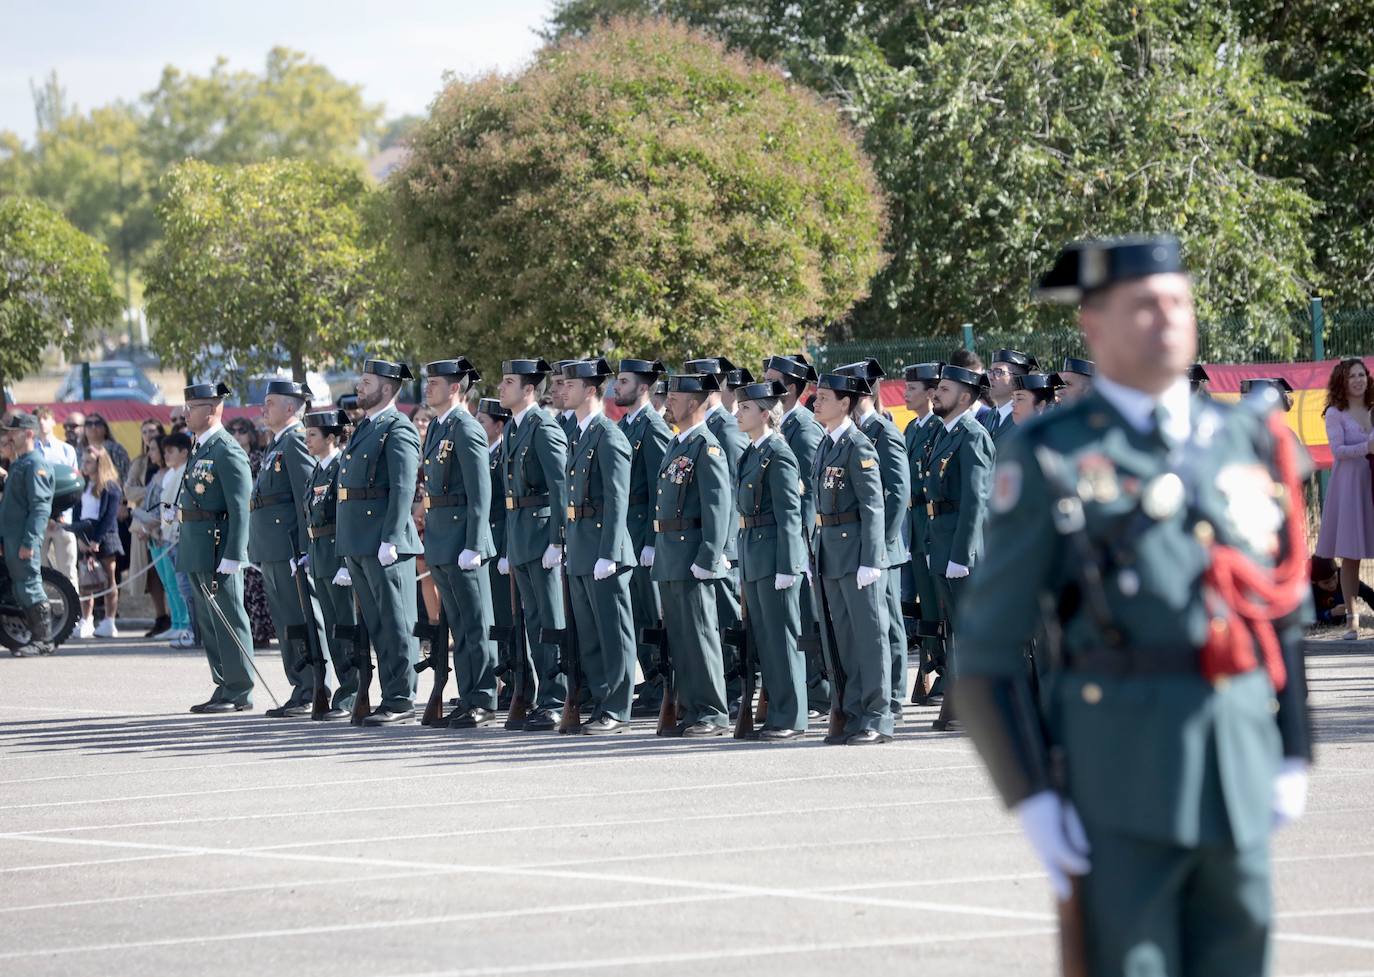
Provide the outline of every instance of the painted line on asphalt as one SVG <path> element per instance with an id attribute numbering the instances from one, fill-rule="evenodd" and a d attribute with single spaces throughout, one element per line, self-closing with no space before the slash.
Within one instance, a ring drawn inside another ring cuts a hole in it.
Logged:
<path id="1" fill-rule="evenodd" d="M 1348 937 L 1279 932 L 1274 934 L 1275 939 L 1287 942 L 1348 948 L 1369 949 L 1374 951 L 1374 940 Z"/>
<path id="2" fill-rule="evenodd" d="M 1279 912 L 1275 914 L 1275 918 L 1280 919 L 1315 918 L 1333 917 L 1374 914 L 1374 906 L 1321 910 L 1306 910 Z"/>

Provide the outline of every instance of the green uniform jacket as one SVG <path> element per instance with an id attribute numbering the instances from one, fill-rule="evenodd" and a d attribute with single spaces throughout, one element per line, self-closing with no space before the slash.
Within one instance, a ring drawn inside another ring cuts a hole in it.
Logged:
<path id="1" fill-rule="evenodd" d="M 631 447 L 632 461 L 629 482 L 629 500 L 626 520 L 633 550 L 636 555 L 646 546 L 653 545 L 652 515 L 653 511 L 652 492 L 656 484 L 663 456 L 673 435 L 666 422 L 651 404 L 647 404 L 634 419 L 633 423 L 627 423 L 628 415 L 622 418 L 618 425 Z"/>
<path id="2" fill-rule="evenodd" d="M 0 536 L 6 552 L 16 556 L 20 548 L 29 548 L 37 552 L 41 550 L 47 524 L 51 514 L 54 485 L 52 465 L 46 462 L 41 453 L 35 449 L 16 460 L 10 467 L 0 500 Z"/>
<path id="3" fill-rule="evenodd" d="M 1023 645 L 1036 636 L 1044 594 L 1058 607 L 1063 634 L 1061 662 L 1044 703 L 1050 735 L 1066 752 L 1068 793 L 1088 825 L 1174 845 L 1231 844 L 1241 849 L 1265 837 L 1271 828 L 1270 792 L 1281 755 L 1310 756 L 1301 645 L 1306 608 L 1279 625 L 1290 681 L 1278 697 L 1262 668 L 1210 685 L 1199 672 L 1123 673 L 1075 667 L 1075 656 L 1110 649 L 1081 596 L 1078 558 L 1052 522 L 1055 498 L 1034 449 L 1047 448 L 1068 490 L 1082 500 L 1087 533 L 1098 556 L 1109 617 L 1122 636 L 1122 647 L 1145 656 L 1203 647 L 1211 621 L 1201 579 L 1210 562 L 1209 539 L 1259 557 L 1282 515 L 1268 472 L 1273 440 L 1249 409 L 1193 399 L 1193 442 L 1178 451 L 1181 472 L 1191 468 L 1189 495 L 1159 492 L 1158 477 L 1170 470 L 1169 451 L 1158 434 L 1137 432 L 1099 393 L 1092 394 L 1037 419 L 1005 442 L 997 468 L 990 531 L 998 541 L 973 578 L 959 623 L 961 675 L 1024 676 Z"/>
<path id="4" fill-rule="evenodd" d="M 807 534 L 813 533 L 815 526 L 816 503 L 812 479 L 815 455 L 826 432 L 809 409 L 801 405 L 785 416 L 780 427 L 780 431 L 796 460 L 802 478 L 802 520 Z"/>
<path id="5" fill-rule="evenodd" d="M 496 558 L 504 557 L 506 553 L 506 518 L 504 480 L 504 449 L 499 441 L 494 450 L 488 447 L 487 456 L 491 496 L 489 503 L 489 526 Z"/>
<path id="6" fill-rule="evenodd" d="M 176 568 L 183 573 L 213 573 L 223 558 L 245 563 L 248 559 L 249 501 L 252 484 L 251 469 L 246 455 L 235 439 L 222 427 L 218 427 L 194 446 L 187 463 L 178 499 L 180 510 L 223 514 L 223 518 L 189 521 L 183 519 L 178 538 Z"/>
<path id="7" fill-rule="evenodd" d="M 513 419 L 507 421 L 504 447 L 506 518 L 507 537 L 506 556 L 512 567 L 540 559 L 549 545 L 562 545 L 566 510 L 565 471 L 568 443 L 561 426 L 547 411 L 535 406 L 528 409 L 517 428 Z M 537 504 L 520 505 L 522 498 Z"/>
<path id="8" fill-rule="evenodd" d="M 308 534 L 309 529 L 336 529 L 337 501 L 337 477 L 342 457 L 341 452 L 327 465 L 316 464 L 307 483 L 304 511 L 304 519 Z M 326 579 L 332 579 L 340 565 L 336 550 L 336 535 L 332 533 L 308 540 L 310 563 L 317 576 Z"/>
<path id="9" fill-rule="evenodd" d="M 807 564 L 807 549 L 802 530 L 802 509 L 801 480 L 796 459 L 780 434 L 772 434 L 759 448 L 751 444 L 742 457 L 736 482 L 735 505 L 741 518 L 738 534 L 738 550 L 743 582 L 752 582 L 769 578 L 777 574 L 802 575 Z M 744 522 L 761 518 L 764 524 L 746 527 Z"/>
<path id="10" fill-rule="evenodd" d="M 424 549 L 427 564 L 440 566 L 457 564 L 460 552 L 471 549 L 487 560 L 496 554 L 489 518 L 492 491 L 488 447 L 484 431 L 478 421 L 460 405 L 452 410 L 443 424 L 432 422 L 428 428 L 422 454 L 422 472 L 428 498 L 426 502 Z"/>
<path id="11" fill-rule="evenodd" d="M 924 483 L 926 503 L 938 510 L 928 519 L 925 550 L 932 573 L 943 577 L 948 562 L 953 562 L 972 569 L 983 552 L 983 531 L 995 452 L 989 433 L 969 411 L 961 415 L 952 430 L 946 431 L 942 423 L 935 435 Z"/>
<path id="12" fill-rule="evenodd" d="M 284 562 L 306 552 L 309 539 L 299 515 L 303 510 L 309 479 L 317 463 L 305 446 L 303 429 L 299 423 L 293 423 L 276 437 L 264 454 L 250 497 L 250 531 L 248 543 L 248 558 L 255 563 Z"/>
<path id="13" fill-rule="evenodd" d="M 909 466 L 905 443 L 895 424 L 875 411 L 867 417 L 860 430 L 872 443 L 877 454 L 883 490 L 887 567 L 897 567 L 908 560 L 908 548 L 903 537 L 903 527 L 910 503 L 911 485 Z"/>
<path id="14" fill-rule="evenodd" d="M 733 536 L 732 497 L 726 454 L 704 423 L 694 429 L 684 442 L 679 436 L 671 440 L 658 476 L 655 516 L 655 552 L 651 578 L 657 581 L 694 580 L 690 567 L 694 564 L 718 577 L 726 576 L 725 555 L 728 538 Z M 700 524 L 674 529 L 667 526 L 683 520 Z"/>
<path id="15" fill-rule="evenodd" d="M 631 469 L 631 446 L 612 420 L 599 413 L 588 421 L 587 427 L 577 438 L 567 470 L 567 503 L 566 556 L 569 572 L 574 575 L 592 574 L 597 559 L 607 559 L 622 567 L 634 567 L 637 563 L 637 551 L 633 549 L 626 523 L 628 491 Z"/>
<path id="16" fill-rule="evenodd" d="M 855 573 L 860 566 L 881 569 L 887 567 L 886 525 L 883 492 L 877 454 L 871 442 L 851 423 L 837 440 L 827 435 L 817 452 L 813 478 L 816 487 L 817 517 L 857 512 L 858 520 L 829 525 L 818 525 L 816 532 L 816 556 L 819 572 L 823 577 L 836 578 Z"/>
<path id="17" fill-rule="evenodd" d="M 739 460 L 748 444 L 747 440 L 739 429 L 737 419 L 727 410 L 722 406 L 711 410 L 706 419 L 707 427 L 725 454 L 729 483 L 732 487 L 738 468 Z M 736 558 L 734 533 L 730 533 L 727 538 L 725 556 L 733 562 Z"/>
<path id="18" fill-rule="evenodd" d="M 339 498 L 336 547 L 340 557 L 375 558 L 383 541 L 395 545 L 399 556 L 418 555 L 422 549 L 411 513 L 419 466 L 419 439 L 417 431 L 407 418 L 393 407 L 387 407 L 369 421 L 360 422 L 344 450 L 338 476 Z M 355 498 L 351 494 L 355 489 L 362 493 Z"/>
<path id="19" fill-rule="evenodd" d="M 925 481 L 928 457 L 936 437 L 943 429 L 940 419 L 929 413 L 923 424 L 915 420 L 908 423 L 904 433 L 910 475 L 911 495 L 908 525 L 908 545 L 913 561 L 919 560 L 923 563 L 926 550 L 927 516 L 926 512 Z"/>

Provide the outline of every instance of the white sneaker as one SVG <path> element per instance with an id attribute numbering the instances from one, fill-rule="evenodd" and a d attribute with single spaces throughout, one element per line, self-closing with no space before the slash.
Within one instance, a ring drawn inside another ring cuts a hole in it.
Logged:
<path id="1" fill-rule="evenodd" d="M 182 633 L 179 629 L 169 627 L 169 628 L 152 636 L 149 640 L 160 641 L 170 641 Z"/>
<path id="2" fill-rule="evenodd" d="M 171 647 L 179 649 L 188 649 L 196 647 L 193 633 L 189 629 L 178 631 L 171 641 Z"/>
<path id="3" fill-rule="evenodd" d="M 93 633 L 95 637 L 106 638 L 114 638 L 120 636 L 113 619 L 106 617 L 94 629 Z"/>
<path id="4" fill-rule="evenodd" d="M 91 618 L 83 618 L 79 623 L 77 631 L 77 637 L 85 639 L 94 637 L 95 632 L 94 625 Z"/>

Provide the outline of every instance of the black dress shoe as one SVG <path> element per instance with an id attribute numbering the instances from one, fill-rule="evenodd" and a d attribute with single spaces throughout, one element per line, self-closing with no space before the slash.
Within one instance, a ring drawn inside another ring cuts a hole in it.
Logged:
<path id="1" fill-rule="evenodd" d="M 527 731 L 552 731 L 558 727 L 560 717 L 549 709 L 539 709 L 528 716 L 523 728 Z"/>
<path id="2" fill-rule="evenodd" d="M 838 734 L 829 734 L 825 736 L 824 743 L 828 745 L 844 745 L 848 738 L 848 734 L 842 732 Z"/>
<path id="3" fill-rule="evenodd" d="M 728 732 L 729 727 L 703 721 L 698 722 L 683 726 L 681 735 L 686 738 L 695 738 L 721 736 Z"/>
<path id="4" fill-rule="evenodd" d="M 399 711 L 393 711 L 380 706 L 363 720 L 363 726 L 382 726 L 403 723 L 413 720 L 416 715 L 414 708 L 410 708 Z"/>
<path id="5" fill-rule="evenodd" d="M 492 722 L 496 714 L 491 710 L 480 707 L 471 707 L 456 711 L 449 718 L 447 724 L 449 728 L 460 729 L 470 729 L 483 727 Z"/>
<path id="6" fill-rule="evenodd" d="M 623 732 L 629 728 L 629 723 L 617 720 L 607 715 L 603 715 L 582 724 L 581 732 L 590 735 L 603 735 Z"/>
<path id="7" fill-rule="evenodd" d="M 961 731 L 962 727 L 958 721 L 953 719 L 937 719 L 932 722 L 931 727 L 932 731 L 941 732 L 947 731 L 952 732 Z"/>
<path id="8" fill-rule="evenodd" d="M 319 717 L 321 721 L 332 721 L 348 719 L 351 715 L 351 710 L 340 707 L 332 707 Z"/>
<path id="9" fill-rule="evenodd" d="M 144 638 L 150 638 L 169 629 L 171 625 L 170 617 L 166 616 L 160 616 L 155 619 L 153 624 L 144 635 Z"/>
<path id="10" fill-rule="evenodd" d="M 806 731 L 789 728 L 765 727 L 758 732 L 758 740 L 773 742 L 787 742 L 797 740 L 806 736 Z"/>
<path id="11" fill-rule="evenodd" d="M 288 704 L 266 710 L 263 715 L 268 718 L 304 718 L 310 716 L 312 710 L 310 704 L 295 704 L 288 702 Z"/>
<path id="12" fill-rule="evenodd" d="M 635 701 L 631 709 L 631 716 L 643 718 L 650 717 L 655 717 L 661 712 L 661 700 L 652 702 L 641 699 Z"/>
<path id="13" fill-rule="evenodd" d="M 251 710 L 251 704 L 211 700 L 191 707 L 189 712 L 200 714 L 223 714 Z"/>
<path id="14" fill-rule="evenodd" d="M 845 738 L 844 745 L 873 745 L 891 742 L 892 736 L 880 733 L 874 730 L 863 730 L 852 734 Z"/>

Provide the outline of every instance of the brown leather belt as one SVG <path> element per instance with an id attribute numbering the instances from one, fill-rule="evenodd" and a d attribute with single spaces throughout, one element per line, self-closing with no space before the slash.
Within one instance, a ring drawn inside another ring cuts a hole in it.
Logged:
<path id="1" fill-rule="evenodd" d="M 656 532 L 672 532 L 700 528 L 702 524 L 701 518 L 689 518 L 686 519 L 654 520 L 654 528 Z"/>
<path id="2" fill-rule="evenodd" d="M 289 504 L 293 501 L 293 496 L 289 493 L 280 493 L 272 495 L 256 496 L 250 497 L 250 512 L 258 509 L 276 505 Z"/>
<path id="3" fill-rule="evenodd" d="M 766 526 L 777 525 L 774 513 L 763 513 L 758 515 L 744 516 L 740 516 L 740 527 L 743 529 L 748 529 L 760 526 Z"/>
<path id="4" fill-rule="evenodd" d="M 544 494 L 525 496 L 521 497 L 507 496 L 505 503 L 506 509 L 540 508 L 549 506 L 549 494 Z"/>
<path id="5" fill-rule="evenodd" d="M 818 513 L 816 517 L 816 522 L 818 526 L 831 526 L 858 522 L 860 518 L 858 511 L 849 511 L 847 512 L 828 514 L 822 514 Z"/>
<path id="6" fill-rule="evenodd" d="M 1162 674 L 1195 674 L 1201 672 L 1200 653 L 1192 648 L 1154 646 L 1096 649 L 1066 654 L 1068 670 L 1113 675 Z"/>
<path id="7" fill-rule="evenodd" d="M 469 499 L 464 495 L 452 495 L 432 496 L 426 496 L 424 500 L 424 509 L 427 511 L 434 508 L 458 507 L 467 505 Z"/>
<path id="8" fill-rule="evenodd" d="M 566 507 L 566 513 L 568 520 L 573 521 L 580 519 L 591 518 L 603 512 L 604 507 L 600 505 L 588 505 L 576 506 L 570 505 Z"/>
<path id="9" fill-rule="evenodd" d="M 359 501 L 385 498 L 389 493 L 389 489 L 380 487 L 358 488 L 347 488 L 339 487 L 338 492 L 338 501 Z"/>
<path id="10" fill-rule="evenodd" d="M 937 501 L 935 502 L 927 502 L 925 507 L 927 512 L 928 517 L 933 517 L 939 514 L 945 514 L 957 512 L 960 507 L 955 503 L 947 501 Z"/>
<path id="11" fill-rule="evenodd" d="M 327 537 L 334 536 L 336 528 L 335 524 L 329 524 L 319 527 L 307 527 L 308 536 L 311 540 Z"/>
<path id="12" fill-rule="evenodd" d="M 179 520 L 183 522 L 208 521 L 216 521 L 227 520 L 228 512 L 191 509 L 181 509 L 178 514 Z"/>

